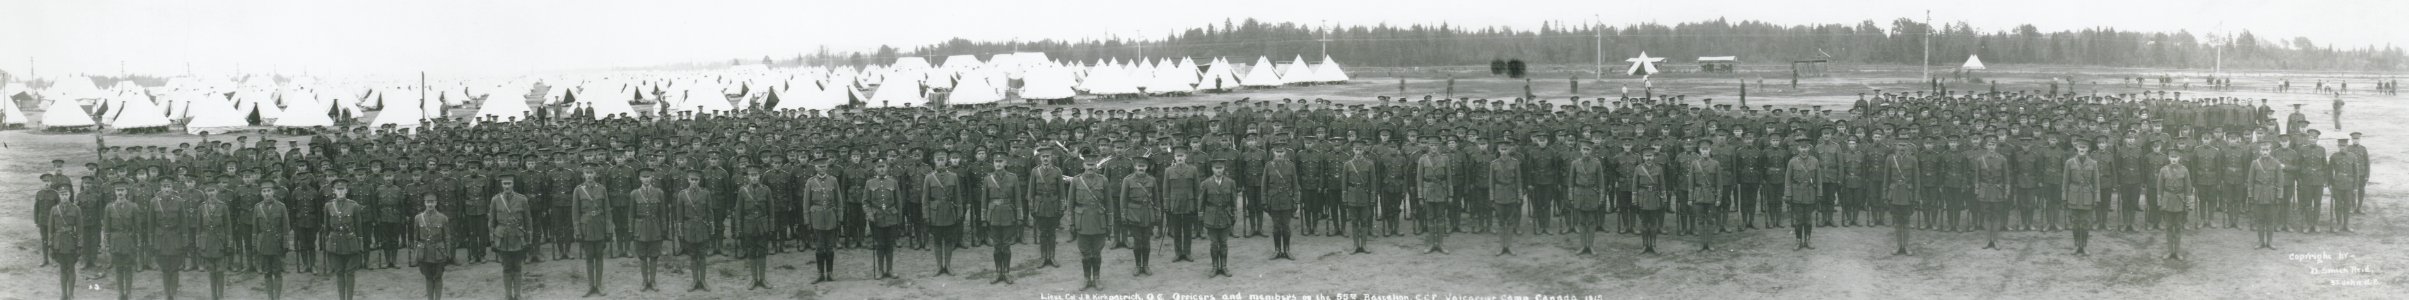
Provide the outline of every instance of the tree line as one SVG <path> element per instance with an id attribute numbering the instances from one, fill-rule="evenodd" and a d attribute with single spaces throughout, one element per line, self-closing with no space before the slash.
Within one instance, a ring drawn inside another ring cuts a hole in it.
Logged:
<path id="1" fill-rule="evenodd" d="M 2398 46 L 2342 48 L 2301 37 L 2282 39 L 2259 37 L 2246 30 L 2235 33 L 2147 32 L 2100 27 L 2045 32 L 2029 24 L 2001 30 L 1981 30 L 1962 22 L 1937 25 L 1900 17 L 1884 27 L 1871 20 L 1850 24 L 1779 25 L 1760 21 L 1711 20 L 1696 22 L 1611 26 L 1548 22 L 1535 29 L 1424 24 L 1321 27 L 1289 22 L 1272 23 L 1252 19 L 1229 20 L 1156 38 L 1016 41 L 975 41 L 960 39 L 906 49 L 884 46 L 865 52 L 840 52 L 823 49 L 794 57 L 793 64 L 857 66 L 888 63 L 901 56 L 987 55 L 1014 52 L 1044 52 L 1053 59 L 1089 62 L 1107 58 L 1224 57 L 1243 64 L 1263 55 L 1281 63 L 1300 55 L 1317 62 L 1326 41 L 1328 54 L 1346 65 L 1388 67 L 1481 65 L 1499 59 L 1518 59 L 1534 64 L 1588 64 L 1603 59 L 1609 66 L 1642 52 L 1674 62 L 1688 62 L 1700 56 L 1737 56 L 1745 64 L 1772 64 L 1819 59 L 1840 63 L 1915 64 L 1924 60 L 1924 44 L 1929 38 L 1933 65 L 1956 65 L 1973 53 L 1989 64 L 2037 64 L 2206 69 L 2217 65 L 2220 51 L 2224 68 L 2255 69 L 2388 71 L 2409 70 L 2409 59 Z"/>

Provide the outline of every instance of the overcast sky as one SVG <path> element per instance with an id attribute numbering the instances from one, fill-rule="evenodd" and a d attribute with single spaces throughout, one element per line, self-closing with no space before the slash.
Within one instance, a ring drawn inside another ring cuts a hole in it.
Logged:
<path id="1" fill-rule="evenodd" d="M 1779 24 L 1850 23 L 1871 19 L 1884 26 L 1899 16 L 1919 18 L 1929 8 L 1936 23 L 1965 21 L 1988 33 L 2028 22 L 2048 31 L 2099 26 L 2128 30 L 2208 32 L 2250 30 L 2263 39 L 2305 36 L 2318 43 L 2350 48 L 2409 44 L 2409 1 L 2363 0 L 2291 1 L 2259 0 L 2146 1 L 2049 0 L 1929 1 L 1904 0 L 1840 1 L 1494 1 L 1356 0 L 1334 1 L 1256 0 L 1178 1 L 1158 4 L 1102 0 L 940 1 L 908 0 L 815 1 L 635 1 L 631 0 L 535 1 L 447 0 L 385 1 L 319 0 L 147 1 L 99 0 L 0 0 L 0 70 L 25 75 L 29 66 L 44 75 L 65 72 L 117 74 L 121 61 L 130 73 L 183 74 L 187 68 L 201 74 L 277 72 L 491 74 L 769 57 L 787 59 L 824 45 L 837 50 L 859 50 L 885 44 L 907 49 L 956 37 L 978 40 L 1097 38 L 1111 36 L 1156 35 L 1231 19 L 1347 24 L 1449 23 L 1476 26 L 1499 25 L 1530 29 L 1547 20 L 1585 22 L 1594 18 L 1616 25 L 1649 22 L 1672 23 L 1718 18 L 1770 21 Z"/>

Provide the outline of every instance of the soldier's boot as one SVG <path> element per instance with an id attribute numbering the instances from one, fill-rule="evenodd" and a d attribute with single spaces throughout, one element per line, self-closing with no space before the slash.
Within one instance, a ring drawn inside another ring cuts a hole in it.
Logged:
<path id="1" fill-rule="evenodd" d="M 1594 240 L 1595 233 L 1591 230 L 1581 230 L 1578 234 L 1581 248 L 1577 255 L 1593 255 L 1592 247 Z"/>
<path id="2" fill-rule="evenodd" d="M 1657 237 L 1655 233 L 1643 230 L 1642 236 L 1643 242 L 1643 249 L 1642 254 L 1656 254 L 1655 248 Z"/>
<path id="3" fill-rule="evenodd" d="M 1144 248 L 1134 249 L 1136 270 L 1135 275 L 1138 276 L 1150 276 L 1149 267 L 1150 249 Z"/>
<path id="4" fill-rule="evenodd" d="M 225 275 L 223 271 L 213 267 L 209 273 L 210 287 L 210 299 L 223 299 L 223 294 L 225 282 Z M 440 281 L 436 281 L 435 284 L 440 284 Z"/>
<path id="5" fill-rule="evenodd" d="M 704 265 L 705 261 L 702 255 L 690 255 L 690 265 L 688 269 L 692 272 L 692 282 L 688 292 L 699 291 L 708 291 L 707 282 L 706 278 L 711 271 Z"/>
<path id="6" fill-rule="evenodd" d="M 641 259 L 642 285 L 641 291 L 658 291 L 655 287 L 655 260 L 649 258 Z"/>

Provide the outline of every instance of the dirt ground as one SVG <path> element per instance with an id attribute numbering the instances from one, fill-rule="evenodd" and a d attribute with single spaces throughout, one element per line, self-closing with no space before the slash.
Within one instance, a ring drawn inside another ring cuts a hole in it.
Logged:
<path id="1" fill-rule="evenodd" d="M 711 260 L 711 292 L 682 292 L 690 270 L 667 266 L 660 279 L 665 292 L 638 292 L 637 261 L 615 258 L 606 265 L 608 299 L 1036 299 L 1076 295 L 1177 296 L 1284 295 L 1340 298 L 1364 294 L 1411 298 L 1564 296 L 1643 299 L 1971 299 L 1975 298 L 2242 299 L 2353 299 L 2396 298 L 2409 292 L 2409 252 L 2401 244 L 2409 222 L 2409 179 L 2403 143 L 2387 133 L 2409 130 L 2407 98 L 2363 93 L 2369 80 L 2359 77 L 2340 130 L 2331 130 L 2323 144 L 2349 130 L 2366 133 L 2374 167 L 2365 216 L 2355 222 L 2356 233 L 2278 234 L 2276 251 L 2254 250 L 2251 234 L 2237 229 L 2212 229 L 2186 236 L 2187 261 L 2165 261 L 2163 232 L 2097 232 L 2092 257 L 2071 256 L 2071 235 L 2065 232 L 2004 232 L 2001 250 L 1983 250 L 1980 233 L 1915 232 L 1917 256 L 1892 257 L 1888 228 L 1849 227 L 1817 229 L 1817 250 L 1795 251 L 1788 230 L 1758 230 L 1714 236 L 1717 252 L 1692 252 L 1699 237 L 1669 237 L 1662 255 L 1637 255 L 1637 236 L 1603 235 L 1598 242 L 1607 255 L 1574 256 L 1569 235 L 1524 237 L 1516 247 L 1521 256 L 1494 257 L 1495 236 L 1463 233 L 1450 238 L 1451 255 L 1422 255 L 1419 236 L 1376 239 L 1372 255 L 1347 255 L 1343 237 L 1298 237 L 1295 261 L 1267 261 L 1272 249 L 1267 239 L 1233 239 L 1231 255 L 1234 278 L 1208 279 L 1205 262 L 1169 262 L 1168 240 L 1158 240 L 1153 277 L 1134 277 L 1128 250 L 1107 253 L 1104 293 L 1080 293 L 1075 250 L 1066 242 L 1059 255 L 1068 268 L 1036 268 L 1035 246 L 1017 246 L 1013 273 L 1020 285 L 987 285 L 994 271 L 984 248 L 957 252 L 957 276 L 936 277 L 928 251 L 902 251 L 896 269 L 905 280 L 871 280 L 867 250 L 842 251 L 837 282 L 812 286 L 808 254 L 790 253 L 771 257 L 771 290 L 745 290 L 742 265 L 723 257 Z M 1793 90 L 1785 77 L 1763 79 L 1771 88 L 1756 85 L 1757 74 L 1658 77 L 1655 92 L 1737 101 L 1737 83 L 1749 82 L 1749 105 L 1846 107 L 1859 92 L 1909 90 L 1914 73 L 1847 73 L 1804 80 Z M 53 134 L 14 129 L 0 133 L 0 195 L 27 205 L 49 160 L 66 159 L 71 166 L 92 160 L 90 134 Z M 1409 75 L 1399 93 L 1398 78 L 1359 75 L 1354 84 L 1257 90 L 1201 96 L 1086 102 L 1079 106 L 1124 107 L 1207 103 L 1237 99 L 1322 98 L 1345 102 L 1370 102 L 1373 95 L 1441 94 L 1445 80 Z M 59 297 L 55 269 L 39 266 L 37 234 L 28 209 L 0 213 L 0 299 L 49 299 Z M 2237 78 L 2237 91 L 2183 90 L 2186 97 L 2221 95 L 2268 99 L 2285 114 L 2298 102 L 2320 129 L 2329 129 L 2330 95 L 2269 93 L 2276 75 Z M 2107 94 L 2136 90 L 2101 72 L 2019 72 L 2010 66 L 1990 76 L 2003 89 L 2046 89 L 2049 77 L 2070 78 L 2082 84 L 2061 89 Z M 525 294 L 536 299 L 576 298 L 584 292 L 583 264 L 551 261 L 529 266 Z M 361 272 L 360 295 L 367 299 L 414 299 L 421 296 L 421 278 L 413 268 Z M 498 298 L 498 264 L 456 267 L 448 273 L 446 298 Z M 1507 97 L 1521 93 L 1522 80 L 1464 77 L 1455 84 L 1458 97 Z M 292 299 L 333 299 L 332 277 L 288 275 L 285 296 Z M 1613 96 L 1625 85 L 1642 94 L 1636 78 L 1583 79 L 1581 96 Z M 88 271 L 78 282 L 77 298 L 96 299 L 116 296 L 109 279 Z M 196 135 L 108 135 L 110 145 L 173 143 L 197 140 Z M 264 298 L 257 276 L 231 276 L 228 298 Z M 165 299 L 157 272 L 139 273 L 133 295 L 137 299 Z M 1564 78 L 1534 79 L 1532 89 L 1544 98 L 1559 99 L 1573 94 Z M 205 273 L 186 272 L 177 298 L 207 297 Z M 1990 85 L 1958 83 L 1953 90 L 1986 90 Z M 2299 89 L 2317 78 L 2302 75 L 2289 77 Z M 2366 74 L 2320 74 L 2324 76 L 2370 76 Z"/>

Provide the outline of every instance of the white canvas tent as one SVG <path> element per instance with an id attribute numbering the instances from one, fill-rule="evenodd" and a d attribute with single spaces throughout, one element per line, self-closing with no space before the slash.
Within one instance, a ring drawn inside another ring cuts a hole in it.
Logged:
<path id="1" fill-rule="evenodd" d="M 45 127 L 52 128 L 68 128 L 92 126 L 97 124 L 85 109 L 73 101 L 53 101 L 44 111 L 42 120 Z"/>
<path id="2" fill-rule="evenodd" d="M 114 114 L 115 118 L 109 120 L 109 127 L 120 130 L 124 129 L 162 127 L 171 125 L 170 120 L 165 117 L 165 112 L 155 104 L 148 101 L 136 100 L 121 101 L 122 102 Z"/>
<path id="3" fill-rule="evenodd" d="M 1987 66 L 1980 60 L 1978 55 L 1969 55 L 1969 57 L 1965 63 L 1961 65 L 1961 69 L 1966 70 L 1980 70 L 1987 69 Z"/>
<path id="4" fill-rule="evenodd" d="M 1259 56 L 1258 59 L 1241 80 L 1243 86 L 1250 87 L 1276 87 L 1288 83 L 1275 73 L 1271 63 L 1268 58 Z"/>
<path id="5" fill-rule="evenodd" d="M 990 83 L 990 77 L 973 72 L 974 73 L 966 73 L 952 89 L 947 99 L 947 105 L 980 104 L 999 102 L 1004 99 L 1004 95 Z"/>
<path id="6" fill-rule="evenodd" d="M 234 105 L 223 98 L 204 95 L 193 99 L 186 114 L 192 117 L 185 125 L 186 133 L 217 132 L 222 133 L 229 129 L 244 127 L 252 125 L 246 119 L 246 115 L 234 109 Z"/>
<path id="7" fill-rule="evenodd" d="M 1023 85 L 1019 96 L 1023 99 L 1066 99 L 1075 97 L 1077 92 L 1071 88 L 1075 80 L 1071 70 L 1059 67 L 1044 67 L 1030 70 L 1024 77 Z"/>
<path id="8" fill-rule="evenodd" d="M 1323 62 L 1315 71 L 1316 77 L 1314 81 L 1334 83 L 1342 83 L 1352 79 L 1344 72 L 1339 63 L 1330 57 L 1325 55 Z"/>
<path id="9" fill-rule="evenodd" d="M 1198 90 L 1220 91 L 1240 87 L 1240 81 L 1233 68 L 1225 59 L 1215 57 L 1206 67 L 1200 76 L 1196 86 Z"/>
<path id="10" fill-rule="evenodd" d="M 922 82 L 910 77 L 890 77 L 873 92 L 870 99 L 866 100 L 865 105 L 869 107 L 890 107 L 923 106 L 927 105 L 928 101 L 921 93 Z"/>
<path id="11" fill-rule="evenodd" d="M 1302 83 L 1320 81 L 1315 78 L 1316 74 L 1299 54 L 1281 72 L 1280 77 L 1286 80 L 1287 83 Z"/>
<path id="12" fill-rule="evenodd" d="M 1654 65 L 1655 62 L 1661 61 L 1665 58 L 1649 57 L 1644 51 L 1637 57 L 1625 60 L 1632 63 L 1625 72 L 1627 75 L 1638 76 L 1652 75 L 1658 73 L 1658 69 Z"/>
<path id="13" fill-rule="evenodd" d="M 335 121 L 328 115 L 333 109 L 330 102 L 342 101 L 334 98 L 319 98 L 313 93 L 296 93 L 283 98 L 288 104 L 286 112 L 272 122 L 273 126 L 289 128 L 333 126 Z"/>
<path id="14" fill-rule="evenodd" d="M 530 118 L 530 109 L 523 95 L 514 95 L 508 91 L 513 90 L 501 87 L 497 87 L 486 95 L 473 117 L 478 122 L 486 122 L 489 117 L 496 122 L 506 122 L 515 120 L 525 120 Z"/>
<path id="15" fill-rule="evenodd" d="M 0 127 L 16 127 L 28 124 L 28 117 L 24 112 L 16 103 L 16 101 L 8 99 L 7 95 L 0 94 Z"/>
<path id="16" fill-rule="evenodd" d="M 411 128 L 420 125 L 421 119 L 425 117 L 421 111 L 420 99 L 414 95 L 407 95 L 389 94 L 382 98 L 384 107 L 370 122 L 369 126 L 377 126 L 392 125 L 403 128 Z"/>

